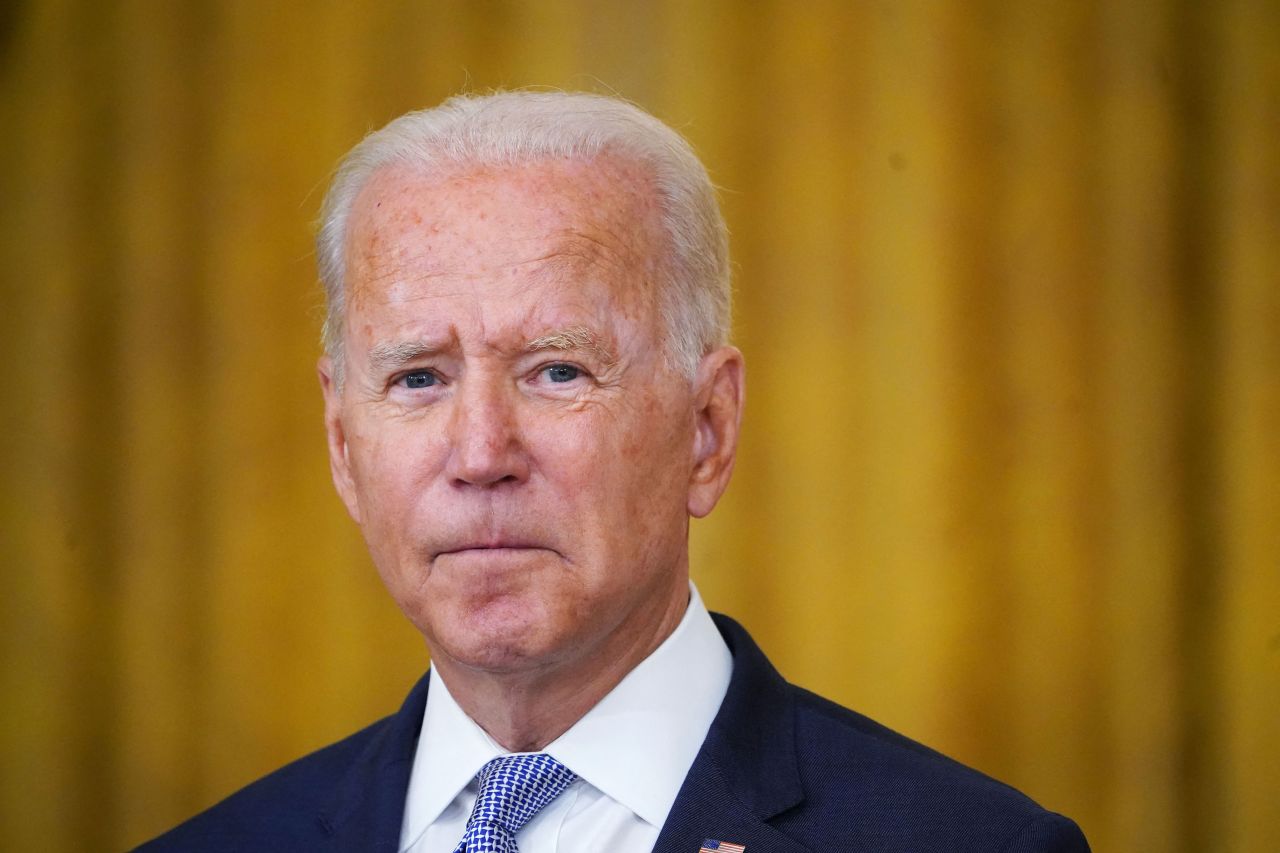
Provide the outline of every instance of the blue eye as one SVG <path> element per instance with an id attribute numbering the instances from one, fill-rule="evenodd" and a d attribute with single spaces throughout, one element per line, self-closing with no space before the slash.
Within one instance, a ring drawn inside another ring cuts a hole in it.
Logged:
<path id="1" fill-rule="evenodd" d="M 423 371 L 416 371 L 406 374 L 403 378 L 406 387 L 412 389 L 418 389 L 430 387 L 437 384 L 438 380 L 434 373 Z"/>
<path id="2" fill-rule="evenodd" d="M 544 369 L 549 380 L 556 383 L 562 383 L 569 382 L 577 378 L 581 373 L 580 369 L 572 365 L 564 364 L 553 364 Z"/>

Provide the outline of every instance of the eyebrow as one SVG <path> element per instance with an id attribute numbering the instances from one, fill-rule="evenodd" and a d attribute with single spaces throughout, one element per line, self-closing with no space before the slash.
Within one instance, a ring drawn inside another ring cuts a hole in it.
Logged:
<path id="1" fill-rule="evenodd" d="M 548 333 L 530 341 L 525 348 L 525 352 L 535 352 L 543 350 L 584 350 L 592 354 L 606 366 L 611 366 L 617 362 L 617 356 L 600 335 L 585 326 L 576 325 Z"/>
<path id="2" fill-rule="evenodd" d="M 422 341 L 404 341 L 383 343 L 376 345 L 370 350 L 369 357 L 372 365 L 377 372 L 393 370 L 430 353 L 437 352 L 439 348 Z"/>
<path id="3" fill-rule="evenodd" d="M 524 348 L 524 352 L 531 353 L 546 350 L 573 351 L 586 351 L 601 361 L 605 367 L 613 366 L 618 360 L 613 350 L 598 333 L 585 326 L 575 325 L 547 333 L 529 341 Z M 376 372 L 393 371 L 424 356 L 440 352 L 442 348 L 430 342 L 417 340 L 385 342 L 375 345 L 369 352 L 370 363 Z"/>

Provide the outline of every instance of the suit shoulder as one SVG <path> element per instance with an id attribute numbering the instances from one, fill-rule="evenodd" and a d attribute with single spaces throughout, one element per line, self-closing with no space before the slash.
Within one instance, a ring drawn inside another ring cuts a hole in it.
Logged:
<path id="1" fill-rule="evenodd" d="M 792 831 L 803 830 L 804 823 L 816 830 L 808 841 L 816 849 L 831 840 L 833 826 L 847 826 L 855 841 L 886 850 L 1018 851 L 1088 851 L 1087 844 L 1075 823 L 1043 808 L 1016 789 L 964 765 L 869 718 L 793 685 L 798 764 L 809 807 L 797 813 Z"/>
<path id="2" fill-rule="evenodd" d="M 275 850 L 308 849 L 307 839 L 319 840 L 325 831 L 321 815 L 340 781 L 372 746 L 383 736 L 394 717 L 386 717 L 343 739 L 304 756 L 258 779 L 155 839 L 137 848 L 140 853 L 165 853 L 169 851 Z"/>

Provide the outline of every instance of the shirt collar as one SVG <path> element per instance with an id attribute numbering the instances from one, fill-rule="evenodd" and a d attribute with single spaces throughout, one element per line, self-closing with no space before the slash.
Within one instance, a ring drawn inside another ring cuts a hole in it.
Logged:
<path id="1" fill-rule="evenodd" d="M 460 708 L 437 671 L 432 667 L 422 728 L 415 755 L 406 798 L 402 837 L 415 839 L 439 817 L 489 760 L 506 751 L 495 741 Z"/>
<path id="2" fill-rule="evenodd" d="M 574 771 L 581 778 L 655 827 L 662 826 L 724 697 L 732 672 L 732 657 L 691 582 L 689 605 L 676 630 L 573 726 L 543 750 Z M 432 671 L 423 723 L 406 800 L 405 827 L 414 838 L 438 818 L 488 761 L 506 751 L 461 710 L 436 671 Z"/>

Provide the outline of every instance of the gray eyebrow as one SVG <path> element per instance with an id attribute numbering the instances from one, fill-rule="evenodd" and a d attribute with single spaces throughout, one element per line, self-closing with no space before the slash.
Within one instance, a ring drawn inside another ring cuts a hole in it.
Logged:
<path id="1" fill-rule="evenodd" d="M 585 326 L 577 325 L 554 331 L 530 341 L 525 348 L 526 352 L 534 352 L 547 349 L 558 350 L 585 350 L 593 354 L 607 366 L 612 366 L 618 359 L 612 350 L 597 333 Z"/>
<path id="2" fill-rule="evenodd" d="M 424 355 L 437 351 L 437 348 L 421 341 L 406 341 L 383 343 L 376 345 L 370 350 L 369 356 L 372 366 L 379 372 L 397 368 Z"/>
<path id="3" fill-rule="evenodd" d="M 601 336 L 586 326 L 575 325 L 547 333 L 529 341 L 524 348 L 525 352 L 536 352 L 541 350 L 584 351 L 591 353 L 607 367 L 616 364 L 617 356 Z M 372 347 L 369 352 L 370 363 L 376 372 L 392 371 L 421 357 L 439 352 L 442 348 L 427 341 L 398 341 L 381 343 Z"/>

